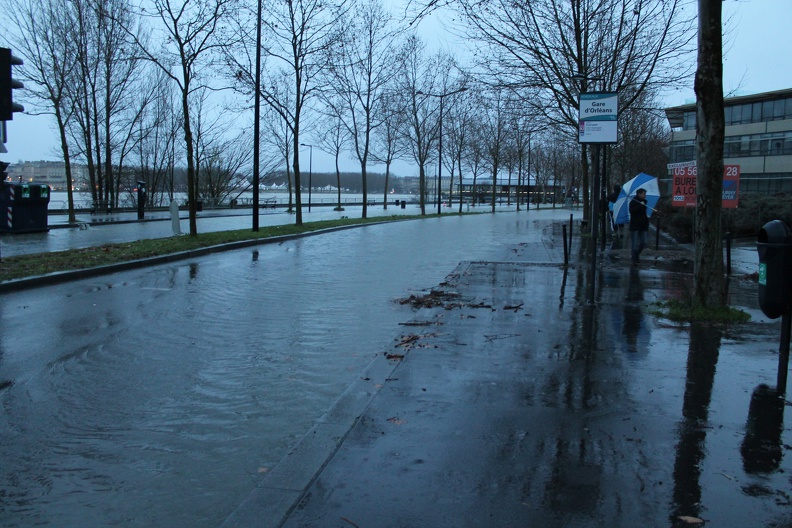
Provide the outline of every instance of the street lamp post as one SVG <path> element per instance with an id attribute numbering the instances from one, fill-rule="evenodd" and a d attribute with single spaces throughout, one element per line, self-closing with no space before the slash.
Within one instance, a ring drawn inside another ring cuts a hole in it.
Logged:
<path id="1" fill-rule="evenodd" d="M 420 91 L 415 94 L 420 95 L 424 95 L 430 97 L 435 97 L 440 99 L 439 132 L 439 155 L 438 166 L 437 189 L 437 214 L 441 216 L 441 207 L 442 159 L 443 122 L 444 104 L 445 97 L 467 91 L 467 87 L 461 87 L 459 89 L 441 94 L 424 93 Z"/>
<path id="2" fill-rule="evenodd" d="M 261 94 L 260 90 L 261 76 L 261 30 L 262 8 L 262 0 L 258 0 L 257 7 L 256 48 L 255 86 L 254 107 L 254 129 L 253 140 L 254 144 L 253 161 L 253 192 L 252 231 L 256 232 L 259 231 L 259 192 L 260 178 L 259 174 L 260 166 L 260 104 Z"/>
<path id="3" fill-rule="evenodd" d="M 312 153 L 313 145 L 309 144 L 301 143 L 302 147 L 303 146 L 309 147 L 310 151 L 309 160 L 309 179 L 308 208 L 308 212 L 311 212 L 311 203 L 312 181 Z"/>

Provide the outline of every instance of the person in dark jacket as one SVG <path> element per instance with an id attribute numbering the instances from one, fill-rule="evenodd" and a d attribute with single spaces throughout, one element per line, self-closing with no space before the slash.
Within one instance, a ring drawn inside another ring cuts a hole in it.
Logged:
<path id="1" fill-rule="evenodd" d="M 646 190 L 641 188 L 636 191 L 636 195 L 632 199 L 629 204 L 629 212 L 630 218 L 629 227 L 631 234 L 631 255 L 633 263 L 637 263 L 641 252 L 646 246 L 646 240 L 649 223 L 648 219 L 647 210 Z"/>

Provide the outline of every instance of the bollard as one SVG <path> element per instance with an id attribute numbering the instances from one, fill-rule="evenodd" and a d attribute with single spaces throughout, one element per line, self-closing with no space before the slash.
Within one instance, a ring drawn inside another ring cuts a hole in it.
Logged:
<path id="1" fill-rule="evenodd" d="M 174 236 L 182 235 L 181 234 L 179 212 L 179 208 L 178 204 L 175 200 L 171 200 L 170 208 L 170 212 L 172 224 L 172 231 Z"/>
<path id="2" fill-rule="evenodd" d="M 564 252 L 564 265 L 567 266 L 568 264 L 568 259 L 569 261 L 568 254 L 569 252 L 567 246 L 567 226 L 564 224 L 562 227 L 563 244 Z"/>
<path id="3" fill-rule="evenodd" d="M 659 250 L 659 241 L 660 237 L 661 225 L 660 219 L 658 216 L 656 220 L 657 221 L 656 230 L 656 237 L 655 250 Z"/>

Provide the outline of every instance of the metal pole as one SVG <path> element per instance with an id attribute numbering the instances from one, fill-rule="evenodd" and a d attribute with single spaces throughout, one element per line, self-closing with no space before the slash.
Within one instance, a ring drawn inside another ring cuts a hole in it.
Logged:
<path id="1" fill-rule="evenodd" d="M 603 209 L 607 202 L 607 198 L 605 182 L 607 174 L 607 157 L 608 149 L 603 150 L 602 163 L 602 178 L 600 182 L 600 211 L 602 212 L 600 222 L 601 250 L 604 251 L 606 247 L 606 221 L 607 215 Z"/>
<path id="2" fill-rule="evenodd" d="M 731 275 L 732 272 L 731 267 L 731 247 L 732 235 L 730 231 L 726 233 L 726 253 L 727 271 L 727 275 Z"/>
<path id="3" fill-rule="evenodd" d="M 659 250 L 659 243 L 661 228 L 661 220 L 659 216 L 656 219 L 656 224 L 657 222 L 656 229 L 656 239 L 655 250 Z"/>
<path id="4" fill-rule="evenodd" d="M 441 216 L 441 203 L 442 161 L 443 128 L 443 123 L 444 103 L 445 93 L 439 97 L 440 101 L 439 134 L 439 149 L 438 172 L 437 195 L 437 214 Z"/>
<path id="5" fill-rule="evenodd" d="M 777 381 L 777 390 L 778 394 L 784 394 L 786 390 L 790 344 L 790 329 L 792 326 L 792 316 L 787 308 L 782 317 L 782 326 L 781 339 L 779 353 L 779 363 Z"/>
<path id="6" fill-rule="evenodd" d="M 254 129 L 253 140 L 254 144 L 253 159 L 253 196 L 252 231 L 256 232 L 259 231 L 259 187 L 260 183 L 259 170 L 260 117 L 260 93 L 261 71 L 261 29 L 262 7 L 262 0 L 258 0 L 257 8 L 256 65 L 255 75 L 254 118 Z"/>
<path id="7" fill-rule="evenodd" d="M 594 181 L 592 187 L 591 198 L 591 213 L 590 217 L 591 223 L 590 227 L 591 233 L 591 278 L 588 290 L 588 300 L 590 304 L 594 304 L 595 294 L 595 285 L 597 261 L 596 255 L 597 251 L 598 218 L 599 200 L 599 180 L 600 182 L 599 168 L 600 144 L 594 144 Z"/>
<path id="8" fill-rule="evenodd" d="M 309 145 L 310 150 L 309 165 L 309 196 L 308 211 L 311 212 L 311 208 L 312 178 L 312 145 Z"/>

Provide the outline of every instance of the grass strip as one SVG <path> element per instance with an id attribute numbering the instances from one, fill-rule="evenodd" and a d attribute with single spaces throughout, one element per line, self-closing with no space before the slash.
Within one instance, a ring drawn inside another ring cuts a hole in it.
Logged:
<path id="1" fill-rule="evenodd" d="M 263 227 L 257 232 L 245 229 L 239 230 L 202 233 L 195 236 L 183 236 L 143 240 L 61 251 L 15 256 L 4 258 L 0 261 L 0 282 L 64 271 L 90 268 L 193 250 L 233 242 L 262 239 L 288 235 L 297 235 L 330 228 L 387 221 L 396 221 L 416 219 L 423 217 L 384 216 L 369 218 L 348 218 L 305 223 L 300 226 L 292 224 Z"/>
<path id="2" fill-rule="evenodd" d="M 742 310 L 728 306 L 713 308 L 704 307 L 692 301 L 668 300 L 668 301 L 652 303 L 649 307 L 649 312 L 655 315 L 669 319 L 676 322 L 696 322 L 710 324 L 735 324 L 744 323 L 750 321 L 750 315 Z"/>

